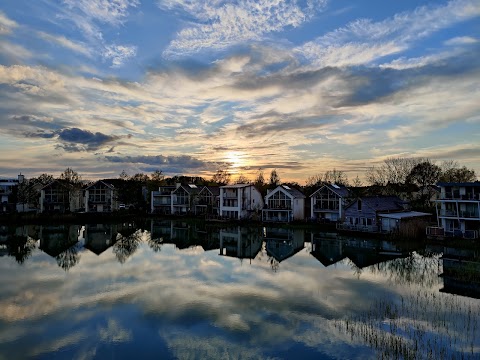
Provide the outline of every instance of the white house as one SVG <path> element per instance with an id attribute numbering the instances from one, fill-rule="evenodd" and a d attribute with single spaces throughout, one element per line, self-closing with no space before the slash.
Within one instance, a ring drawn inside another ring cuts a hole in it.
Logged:
<path id="1" fill-rule="evenodd" d="M 199 215 L 203 214 L 208 215 L 218 215 L 220 199 L 219 194 L 220 194 L 220 190 L 218 186 L 205 186 L 198 192 L 197 199 L 195 202 L 195 215 Z"/>
<path id="2" fill-rule="evenodd" d="M 85 212 L 110 212 L 118 209 L 118 204 L 116 190 L 114 186 L 106 182 L 100 180 L 85 188 Z"/>
<path id="3" fill-rule="evenodd" d="M 15 209 L 15 204 L 13 203 L 14 199 L 13 200 L 14 188 L 18 188 L 19 184 L 24 183 L 24 176 L 20 174 L 16 179 L 0 179 L 0 212 L 9 212 Z"/>
<path id="4" fill-rule="evenodd" d="M 151 213 L 168 214 L 172 213 L 171 212 L 172 198 L 171 193 L 177 188 L 174 186 L 160 186 L 158 191 L 151 191 Z"/>
<path id="5" fill-rule="evenodd" d="M 342 220 L 344 217 L 344 210 L 347 203 L 347 199 L 349 196 L 349 191 L 346 187 L 333 184 L 326 184 L 321 187 L 310 196 L 311 202 L 311 213 L 310 215 L 312 219 L 318 220 L 322 219 L 336 222 Z"/>
<path id="6" fill-rule="evenodd" d="M 220 186 L 220 216 L 232 219 L 244 219 L 250 217 L 253 213 L 261 211 L 264 204 L 262 196 L 259 190 L 254 185 L 248 184 L 236 184 L 232 185 Z"/>
<path id="7" fill-rule="evenodd" d="M 298 190 L 285 185 L 279 185 L 278 187 L 268 193 L 265 197 L 265 205 L 262 211 L 262 220 L 265 221 L 289 222 L 293 220 L 305 220 L 305 195 Z"/>
<path id="8" fill-rule="evenodd" d="M 58 212 L 62 213 L 70 211 L 77 211 L 84 207 L 84 198 L 82 195 L 82 189 L 71 186 L 68 182 L 61 180 L 55 180 L 42 188 L 40 195 L 40 212 Z"/>
<path id="9" fill-rule="evenodd" d="M 480 233 L 480 182 L 474 182 L 452 183 L 440 183 L 437 185 L 441 188 L 440 199 L 436 201 L 437 205 L 436 210 L 437 212 L 438 226 L 442 228 L 446 236 L 451 236 L 473 238 L 478 238 Z"/>

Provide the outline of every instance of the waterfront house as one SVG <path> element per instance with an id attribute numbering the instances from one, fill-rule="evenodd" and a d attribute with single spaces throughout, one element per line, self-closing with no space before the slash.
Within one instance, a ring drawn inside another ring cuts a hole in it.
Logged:
<path id="1" fill-rule="evenodd" d="M 198 193 L 200 189 L 194 184 L 189 184 L 185 185 L 183 184 L 177 183 L 175 189 L 171 193 L 171 214 L 185 214 L 193 212 L 195 198 Z"/>
<path id="2" fill-rule="evenodd" d="M 40 212 L 57 212 L 62 213 L 72 211 L 79 211 L 84 206 L 84 198 L 82 195 L 82 190 L 73 186 L 67 182 L 62 180 L 55 180 L 48 184 L 41 189 L 40 196 Z"/>
<path id="3" fill-rule="evenodd" d="M 298 190 L 285 185 L 280 185 L 271 191 L 269 191 L 265 197 L 265 204 L 262 211 L 262 221 L 288 222 L 295 220 L 305 220 L 305 195 Z"/>
<path id="4" fill-rule="evenodd" d="M 97 255 L 101 254 L 109 248 L 116 242 L 117 238 L 117 224 L 85 224 L 84 235 L 85 243 L 84 247 Z"/>
<path id="5" fill-rule="evenodd" d="M 274 259 L 279 263 L 272 263 L 272 265 L 277 265 L 281 262 L 294 255 L 304 248 L 305 235 L 305 231 L 301 229 L 295 229 L 269 228 L 265 228 L 264 238 L 266 246 L 267 255 Z"/>
<path id="6" fill-rule="evenodd" d="M 371 232 L 381 232 L 381 222 L 379 214 L 404 212 L 406 209 L 406 203 L 396 196 L 367 196 L 357 198 L 345 207 L 345 222 L 336 225 L 339 230 L 345 230 Z"/>
<path id="7" fill-rule="evenodd" d="M 111 212 L 119 209 L 118 208 L 117 193 L 115 187 L 109 183 L 100 180 L 85 188 L 85 212 Z"/>
<path id="8" fill-rule="evenodd" d="M 330 221 L 335 222 L 344 220 L 344 211 L 350 193 L 346 187 L 334 184 L 326 184 L 321 187 L 310 196 L 311 206 L 311 219 L 322 221 Z"/>
<path id="9" fill-rule="evenodd" d="M 447 237 L 479 238 L 480 228 L 480 182 L 449 183 L 439 183 L 440 191 L 440 197 L 436 202 L 436 209 L 438 224 L 438 228 L 427 228 L 427 235 L 437 235 Z"/>
<path id="10" fill-rule="evenodd" d="M 174 186 L 160 186 L 157 191 L 151 191 L 151 202 L 150 200 L 151 207 L 151 213 L 166 214 L 170 214 L 172 205 L 172 192 L 177 188 Z"/>
<path id="11" fill-rule="evenodd" d="M 261 193 L 254 185 L 248 184 L 236 184 L 232 185 L 220 186 L 220 216 L 231 219 L 237 219 L 237 220 L 249 218 L 253 216 L 253 214 L 260 212 L 263 207 L 263 199 Z"/>
<path id="12" fill-rule="evenodd" d="M 201 215 L 203 214 L 208 215 L 218 215 L 219 211 L 220 203 L 220 186 L 204 186 L 197 195 L 195 203 L 195 215 Z"/>
<path id="13" fill-rule="evenodd" d="M 11 212 L 15 211 L 16 206 L 15 205 L 15 195 L 18 191 L 19 184 L 24 183 L 24 176 L 20 174 L 16 179 L 0 179 L 0 212 Z"/>

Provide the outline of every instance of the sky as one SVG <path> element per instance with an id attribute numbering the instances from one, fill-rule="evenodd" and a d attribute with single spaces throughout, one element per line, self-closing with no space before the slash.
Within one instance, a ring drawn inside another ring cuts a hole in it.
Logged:
<path id="1" fill-rule="evenodd" d="M 3 0 L 0 5 L 0 177 L 15 176 L 22 172 L 27 178 L 44 173 L 57 175 L 70 166 L 86 179 L 116 177 L 124 170 L 131 175 L 140 172 L 150 173 L 158 169 L 168 176 L 180 174 L 209 177 L 219 168 L 253 178 L 260 168 L 267 174 L 275 168 L 282 180 L 303 183 L 310 176 L 333 169 L 344 170 L 351 180 L 389 157 L 427 157 L 434 161 L 452 160 L 480 172 L 480 0 L 428 1 L 279 0 L 207 1 L 185 0 Z"/>

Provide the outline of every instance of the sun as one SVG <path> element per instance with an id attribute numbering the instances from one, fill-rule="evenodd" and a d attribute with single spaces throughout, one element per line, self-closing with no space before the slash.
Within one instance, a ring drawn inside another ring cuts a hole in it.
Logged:
<path id="1" fill-rule="evenodd" d="M 227 151 L 225 155 L 225 161 L 229 163 L 230 164 L 230 168 L 236 172 L 238 172 L 238 171 L 241 167 L 246 165 L 245 155 L 243 152 L 237 151 Z"/>

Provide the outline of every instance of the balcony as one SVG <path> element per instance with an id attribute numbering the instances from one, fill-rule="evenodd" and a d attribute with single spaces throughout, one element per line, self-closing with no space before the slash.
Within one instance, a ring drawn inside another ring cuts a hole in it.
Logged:
<path id="1" fill-rule="evenodd" d="M 292 208 L 291 204 L 281 205 L 274 205 L 266 204 L 264 207 L 265 210 L 292 210 Z"/>
<path id="2" fill-rule="evenodd" d="M 470 210 L 460 210 L 457 214 L 457 210 L 442 210 L 439 212 L 439 216 L 442 217 L 453 217 L 458 218 L 456 217 L 463 218 L 480 219 L 480 215 L 477 209 L 474 209 Z"/>
<path id="3" fill-rule="evenodd" d="M 236 199 L 238 198 L 238 194 L 236 193 L 228 192 L 224 192 L 223 194 L 223 198 L 226 199 Z"/>
<path id="4" fill-rule="evenodd" d="M 470 193 L 462 194 L 461 195 L 459 191 L 455 191 L 451 192 L 447 192 L 443 195 L 441 196 L 441 200 L 455 200 L 474 201 L 480 201 L 480 193 Z"/>

